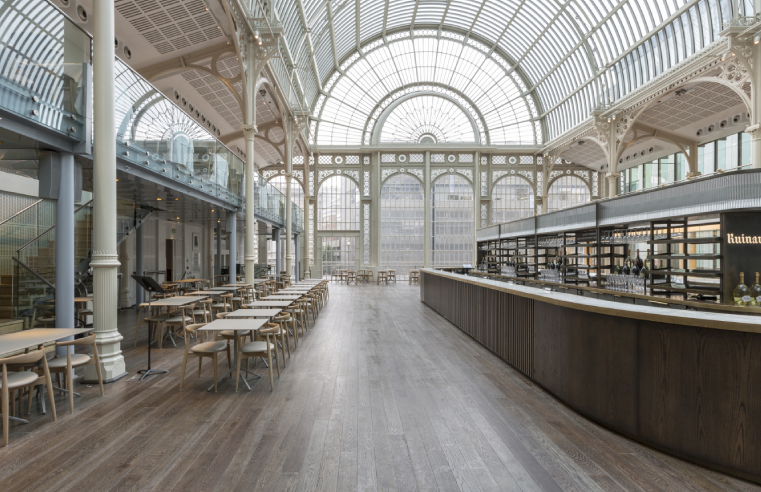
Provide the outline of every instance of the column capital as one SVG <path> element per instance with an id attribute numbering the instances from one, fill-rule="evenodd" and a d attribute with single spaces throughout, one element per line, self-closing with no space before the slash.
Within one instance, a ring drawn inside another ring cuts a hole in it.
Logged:
<path id="1" fill-rule="evenodd" d="M 744 133 L 746 133 L 750 134 L 753 139 L 756 139 L 761 138 L 761 132 L 759 132 L 759 129 L 761 129 L 761 124 L 758 123 L 747 127 L 744 131 Z"/>
<path id="2" fill-rule="evenodd" d="M 620 175 L 620 173 L 607 173 L 606 175 L 607 179 L 611 180 L 612 179 L 618 178 Z"/>
<path id="3" fill-rule="evenodd" d="M 250 124 L 244 124 L 241 128 L 245 139 L 248 140 L 253 140 L 257 133 L 258 133 L 258 129 L 256 125 Z"/>

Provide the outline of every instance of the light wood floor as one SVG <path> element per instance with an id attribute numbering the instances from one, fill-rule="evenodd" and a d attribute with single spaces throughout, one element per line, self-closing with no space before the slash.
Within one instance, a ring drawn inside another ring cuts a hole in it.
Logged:
<path id="1" fill-rule="evenodd" d="M 236 394 L 226 382 L 217 394 L 205 392 L 212 379 L 208 361 L 200 381 L 193 363 L 183 393 L 178 392 L 182 348 L 154 350 L 154 366 L 171 372 L 142 383 L 131 376 L 146 363 L 145 333 L 137 350 L 132 348 L 135 312 L 126 310 L 119 315 L 129 377 L 107 386 L 105 398 L 84 385 L 71 415 L 64 397 L 57 397 L 58 422 L 33 412 L 31 425 L 13 424 L 10 446 L 0 449 L 0 491 L 201 490 L 205 491 L 356 490 L 571 490 L 588 491 L 611 490 L 761 490 L 751 484 L 678 460 L 616 435 L 580 417 L 475 343 L 419 301 L 419 289 L 400 282 L 396 285 L 331 286 L 331 301 L 289 361 L 272 394 L 266 379 Z"/>

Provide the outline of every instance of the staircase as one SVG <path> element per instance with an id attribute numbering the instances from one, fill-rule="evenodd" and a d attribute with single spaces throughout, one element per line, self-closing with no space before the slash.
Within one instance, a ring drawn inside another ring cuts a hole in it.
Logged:
<path id="1" fill-rule="evenodd" d="M 54 315 L 55 283 L 55 201 L 36 200 L 0 223 L 0 319 L 23 319 L 27 328 L 52 326 L 50 319 Z M 76 295 L 85 295 L 92 292 L 91 278 L 89 271 L 92 247 L 93 208 L 90 201 L 75 210 L 75 276 L 77 283 L 70 287 L 77 290 Z M 117 207 L 117 243 L 121 244 L 135 228 L 135 224 L 146 219 L 153 212 L 139 206 L 133 202 L 119 200 Z"/>

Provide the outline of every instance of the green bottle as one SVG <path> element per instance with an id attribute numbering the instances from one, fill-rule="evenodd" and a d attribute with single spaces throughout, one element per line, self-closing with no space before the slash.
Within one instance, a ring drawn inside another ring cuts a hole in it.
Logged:
<path id="1" fill-rule="evenodd" d="M 761 306 L 761 284 L 759 284 L 759 272 L 755 272 L 755 283 L 751 286 L 750 290 L 751 294 L 751 300 L 750 305 L 756 307 Z"/>
<path id="2" fill-rule="evenodd" d="M 740 283 L 736 286 L 734 290 L 733 295 L 734 304 L 738 306 L 749 306 L 751 301 L 751 293 L 747 286 L 744 283 L 744 272 L 740 272 Z"/>

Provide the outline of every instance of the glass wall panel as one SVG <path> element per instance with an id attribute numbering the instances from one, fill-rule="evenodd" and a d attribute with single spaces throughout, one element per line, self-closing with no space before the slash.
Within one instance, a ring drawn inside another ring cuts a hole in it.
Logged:
<path id="1" fill-rule="evenodd" d="M 527 217 L 534 216 L 534 194 L 531 185 L 525 179 L 513 176 L 505 176 L 496 183 L 492 191 L 492 224 L 498 224 Z"/>
<path id="2" fill-rule="evenodd" d="M 474 233 L 474 196 L 472 186 L 468 180 L 459 175 L 447 174 L 436 179 L 433 184 L 431 196 L 432 204 L 432 261 L 434 266 L 459 266 L 473 263 Z"/>
<path id="3" fill-rule="evenodd" d="M 360 201 L 359 190 L 355 182 L 344 176 L 332 176 L 324 181 L 320 186 L 317 197 L 318 212 L 317 223 L 318 230 L 360 230 L 360 218 L 359 207 Z"/>
<path id="4" fill-rule="evenodd" d="M 425 212 L 424 189 L 422 183 L 417 179 L 409 175 L 398 174 L 388 179 L 384 184 L 381 191 L 381 235 L 380 239 L 381 267 L 385 269 L 395 269 L 398 278 L 407 278 L 410 269 L 415 269 L 423 266 L 424 258 L 424 216 Z"/>
<path id="5" fill-rule="evenodd" d="M 548 211 L 550 212 L 574 206 L 590 201 L 590 195 L 589 190 L 585 182 L 576 176 L 566 175 L 555 180 L 551 185 L 549 189 L 549 196 Z"/>
<path id="6" fill-rule="evenodd" d="M 340 237 L 321 237 L 322 251 L 322 272 L 323 278 L 329 278 L 335 270 L 354 270 L 356 266 L 355 259 L 356 244 L 359 238 L 355 237 L 338 236 Z"/>

